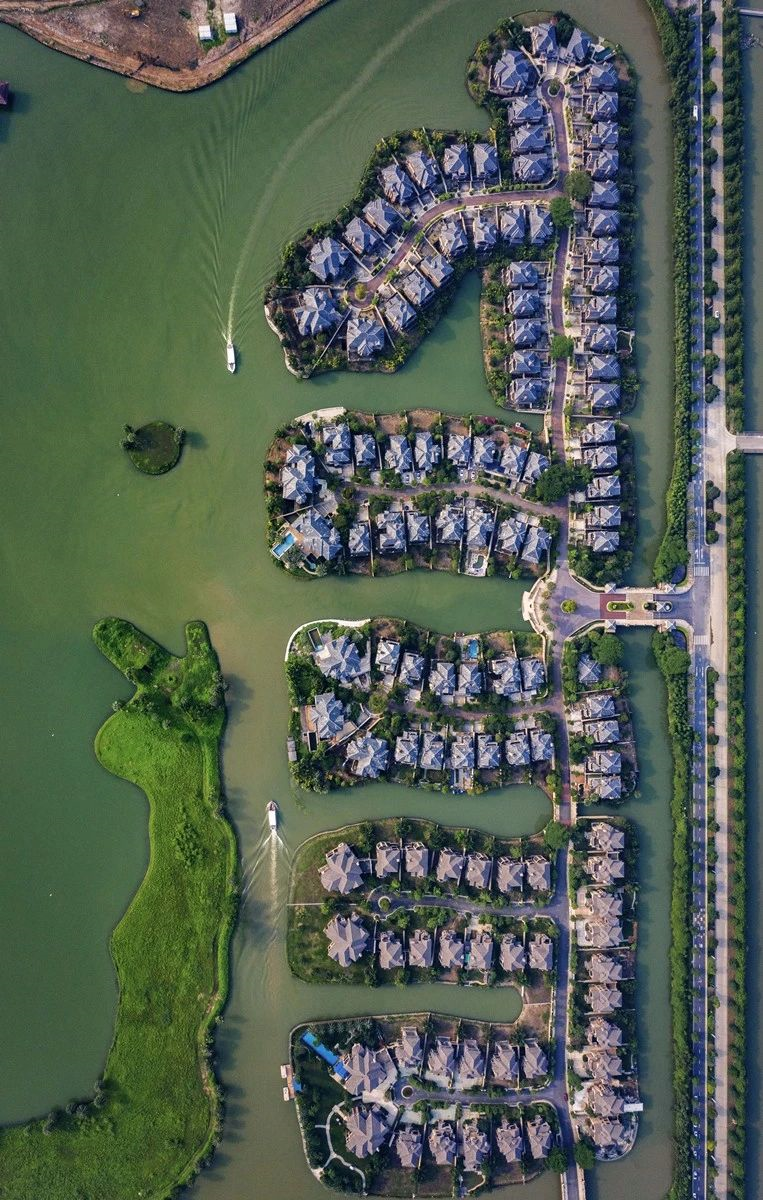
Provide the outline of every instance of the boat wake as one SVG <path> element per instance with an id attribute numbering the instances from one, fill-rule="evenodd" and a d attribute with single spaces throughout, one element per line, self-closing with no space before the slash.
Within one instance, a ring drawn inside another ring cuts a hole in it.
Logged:
<path id="1" fill-rule="evenodd" d="M 267 280 L 267 275 L 255 283 L 249 298 L 236 316 L 240 287 L 256 242 L 257 234 L 280 192 L 282 181 L 305 148 L 324 129 L 328 126 L 360 95 L 366 92 L 376 74 L 406 43 L 413 32 L 452 5 L 456 0 L 435 0 L 424 8 L 386 44 L 383 50 L 371 57 L 353 82 L 337 100 L 310 123 L 282 154 L 278 168 L 270 175 L 269 183 L 256 209 L 244 241 L 235 270 L 230 294 L 225 334 L 227 340 L 233 341 L 234 324 L 239 335 L 249 324 L 261 301 L 261 291 Z"/>

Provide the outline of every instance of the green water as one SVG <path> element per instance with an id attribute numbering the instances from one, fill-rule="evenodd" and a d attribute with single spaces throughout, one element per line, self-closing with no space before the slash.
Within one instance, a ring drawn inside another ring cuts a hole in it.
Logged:
<path id="1" fill-rule="evenodd" d="M 748 916 L 748 1068 L 751 1080 L 757 1080 L 763 1047 L 763 1027 L 759 999 L 763 982 L 763 926 L 760 915 L 763 902 L 763 830 L 759 802 L 763 778 L 757 752 L 761 733 L 756 718 L 763 700 L 763 660 L 759 636 L 763 621 L 763 597 L 759 583 L 763 566 L 763 460 L 751 455 L 747 462 L 748 595 L 747 662 L 748 760 L 748 850 L 747 854 Z M 746 428 L 763 430 L 763 362 L 758 333 L 763 315 L 763 247 L 755 236 L 763 210 L 763 49 L 755 46 L 744 52 L 746 155 L 745 192 L 745 314 Z M 748 1087 L 747 1177 L 760 1180 L 763 1176 L 763 1111 L 759 1086 Z M 763 20 L 746 21 L 744 30 L 761 36 Z"/>
<path id="2" fill-rule="evenodd" d="M 248 896 L 234 946 L 233 992 L 217 1049 L 230 1104 L 222 1150 L 195 1190 L 209 1200 L 277 1195 L 286 1200 L 322 1195 L 304 1166 L 293 1113 L 281 1105 L 278 1069 L 294 1022 L 330 1014 L 430 1006 L 474 1016 L 512 1017 L 512 997 L 435 986 L 406 991 L 306 987 L 288 977 L 282 945 L 289 853 L 309 833 L 366 815 L 431 815 L 508 834 L 534 830 L 548 817 L 546 798 L 526 788 L 472 800 L 435 798 L 386 785 L 332 798 L 303 797 L 290 787 L 284 751 L 286 700 L 281 658 L 290 629 L 313 617 L 394 613 L 445 630 L 517 626 L 522 587 L 422 573 L 374 581 L 293 582 L 277 571 L 264 548 L 260 470 L 272 429 L 286 417 L 327 403 L 391 410 L 426 403 L 453 412 L 493 410 L 482 380 L 475 279 L 466 284 L 451 315 L 397 378 L 326 377 L 306 385 L 289 377 L 259 301 L 283 242 L 348 198 L 373 142 L 393 129 L 420 124 L 461 127 L 485 124 L 463 88 L 463 65 L 474 43 L 519 3 L 491 1 L 336 3 L 215 87 L 187 96 L 131 92 L 124 81 L 48 51 L 0 26 L 0 60 L 17 93 L 16 108 L 0 125 L 4 194 L 0 276 L 6 308 L 3 343 L 2 522 L 1 722 L 6 782 L 0 814 L 0 1003 L 7 1032 L 0 1089 L 0 1120 L 19 1120 L 89 1091 L 102 1066 L 113 1029 L 116 994 L 107 938 L 142 877 L 148 854 L 144 796 L 97 767 L 91 738 L 125 684 L 91 646 L 90 627 L 104 613 L 123 614 L 178 651 L 185 619 L 206 618 L 232 691 L 224 764 L 230 806 L 240 840 Z M 669 146 L 665 80 L 647 6 L 582 0 L 572 9 L 585 24 L 624 44 L 638 69 L 643 293 L 638 340 L 645 392 L 636 416 L 642 539 L 636 573 L 644 578 L 660 532 L 669 453 L 670 385 Z M 599 1171 L 596 1195 L 614 1200 L 637 1178 L 642 1200 L 658 1200 L 669 1183 L 669 1042 L 666 986 L 669 762 L 659 685 L 640 634 L 630 634 L 643 788 L 633 808 L 644 838 L 644 905 L 642 911 L 642 1085 L 648 1108 L 636 1151 L 624 1164 Z M 156 417 L 182 424 L 191 434 L 180 468 L 160 480 L 138 476 L 118 449 L 121 427 Z M 264 805 L 273 797 L 282 806 L 285 847 L 273 854 L 264 837 Z M 225 373 L 223 336 L 236 280 L 232 320 L 242 368 L 233 379 Z M 526 1189 L 533 1200 L 559 1194 L 549 1176 Z"/>

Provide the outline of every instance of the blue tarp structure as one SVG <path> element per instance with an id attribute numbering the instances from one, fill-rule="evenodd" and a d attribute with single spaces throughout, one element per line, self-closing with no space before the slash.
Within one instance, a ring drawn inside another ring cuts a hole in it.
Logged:
<path id="1" fill-rule="evenodd" d="M 337 1055 L 323 1044 L 319 1042 L 316 1036 L 310 1031 L 306 1031 L 301 1037 L 302 1042 L 306 1045 L 331 1066 L 340 1078 L 346 1078 L 348 1073 L 341 1063 Z"/>

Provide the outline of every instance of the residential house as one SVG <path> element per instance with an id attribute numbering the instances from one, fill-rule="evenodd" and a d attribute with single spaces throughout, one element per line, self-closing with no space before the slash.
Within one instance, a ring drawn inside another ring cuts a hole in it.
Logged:
<path id="1" fill-rule="evenodd" d="M 405 872 L 413 878 L 424 878 L 429 872 L 429 850 L 422 842 L 406 842 L 404 849 Z"/>
<path id="2" fill-rule="evenodd" d="M 453 274 L 453 269 L 447 259 L 440 254 L 432 254 L 421 259 L 418 267 L 427 277 L 436 289 L 442 287 Z"/>
<path id="3" fill-rule="evenodd" d="M 497 547 L 503 553 L 515 556 L 519 556 L 528 531 L 528 519 L 521 513 L 502 521 L 499 526 L 497 538 Z M 519 686 L 514 690 L 519 690 Z"/>
<path id="4" fill-rule="evenodd" d="M 515 859 L 508 856 L 500 856 L 496 864 L 496 883 L 498 890 L 502 893 L 507 894 L 515 890 L 521 890 L 523 886 L 524 874 L 524 863 L 519 859 Z"/>
<path id="5" fill-rule="evenodd" d="M 402 656 L 402 660 L 399 673 L 398 680 L 408 688 L 419 688 L 423 682 L 424 673 L 426 662 L 423 656 L 411 651 L 405 651 Z M 411 537 L 410 525 L 408 535 L 409 541 L 418 540 Z"/>
<path id="6" fill-rule="evenodd" d="M 341 316 L 330 291 L 324 288 L 316 287 L 308 287 L 299 295 L 299 304 L 294 311 L 294 316 L 301 336 L 315 336 L 319 334 L 328 332 L 340 321 Z"/>
<path id="7" fill-rule="evenodd" d="M 415 928 L 408 938 L 408 965 L 413 968 L 426 969 L 432 967 L 434 956 L 434 941 L 431 933 L 425 929 Z"/>
<path id="8" fill-rule="evenodd" d="M 434 296 L 435 291 L 431 283 L 421 274 L 417 270 L 413 270 L 398 281 L 399 290 L 417 307 L 422 307 Z"/>
<path id="9" fill-rule="evenodd" d="M 367 222 L 383 237 L 395 231 L 401 223 L 400 215 L 384 198 L 376 197 L 363 207 L 363 214 Z"/>
<path id="10" fill-rule="evenodd" d="M 440 446 L 429 431 L 419 431 L 415 434 L 414 445 L 414 461 L 417 470 L 427 472 L 434 468 L 440 461 Z"/>
<path id="11" fill-rule="evenodd" d="M 594 953 L 585 962 L 585 967 L 591 982 L 596 983 L 608 984 L 618 982 L 623 979 L 623 969 L 621 961 L 615 956 L 601 953 Z"/>
<path id="12" fill-rule="evenodd" d="M 281 471 L 281 485 L 283 499 L 292 503 L 296 509 L 302 507 L 311 500 L 315 486 L 315 463 L 314 456 L 305 445 L 292 445 L 287 448 L 284 465 Z"/>
<path id="13" fill-rule="evenodd" d="M 308 257 L 309 267 L 313 274 L 322 282 L 329 282 L 340 278 L 344 273 L 350 257 L 349 250 L 335 239 L 330 237 L 325 237 L 317 242 L 311 247 Z"/>
<path id="14" fill-rule="evenodd" d="M 528 942 L 528 967 L 532 970 L 547 972 L 551 971 L 553 967 L 553 941 L 547 934 L 539 933 L 531 936 Z"/>
<path id="15" fill-rule="evenodd" d="M 531 761 L 531 754 L 528 735 L 526 730 L 517 730 L 506 737 L 504 744 L 504 750 L 508 766 L 515 768 L 529 765 Z"/>
<path id="16" fill-rule="evenodd" d="M 449 882 L 460 883 L 465 863 L 465 856 L 460 852 L 448 848 L 444 848 L 439 851 L 437 862 L 436 875 L 438 882 Z"/>
<path id="17" fill-rule="evenodd" d="M 357 915 L 354 913 L 347 916 L 337 915 L 332 918 L 325 928 L 324 933 L 329 940 L 328 955 L 342 967 L 346 967 L 355 962 L 364 954 L 368 946 L 369 934 Z"/>
<path id="18" fill-rule="evenodd" d="M 363 432 L 353 435 L 353 449 L 356 467 L 374 470 L 379 466 L 377 441 L 371 433 Z"/>
<path id="19" fill-rule="evenodd" d="M 465 1121 L 462 1126 L 462 1150 L 464 1170 L 468 1172 L 480 1172 L 490 1155 L 490 1143 L 487 1133 L 482 1130 L 476 1122 Z"/>
<path id="20" fill-rule="evenodd" d="M 623 851 L 625 847 L 625 833 L 619 826 L 603 822 L 593 822 L 586 831 L 586 839 L 591 849 L 604 853 L 614 853 Z"/>
<path id="21" fill-rule="evenodd" d="M 585 996 L 589 1010 L 595 1014 L 608 1013 L 622 1007 L 622 995 L 618 987 L 599 984 L 594 984 L 588 988 Z"/>
<path id="22" fill-rule="evenodd" d="M 481 181 L 491 180 L 497 177 L 499 173 L 499 165 L 497 152 L 494 144 L 478 142 L 472 147 L 472 153 L 475 177 Z"/>
<path id="23" fill-rule="evenodd" d="M 383 970 L 401 969 L 406 963 L 401 940 L 390 930 L 383 930 L 378 934 L 377 946 L 379 962 L 379 967 Z"/>
<path id="24" fill-rule="evenodd" d="M 437 540 L 444 544 L 451 544 L 460 545 L 464 532 L 464 509 L 456 505 L 448 505 L 439 511 L 436 517 Z"/>
<path id="25" fill-rule="evenodd" d="M 588 59 L 592 46 L 592 40 L 590 36 L 577 27 L 575 27 L 564 51 L 565 56 L 568 61 L 581 66 Z"/>
<path id="26" fill-rule="evenodd" d="M 491 216 L 481 210 L 477 210 L 472 223 L 472 234 L 475 250 L 480 253 L 491 251 L 497 243 L 499 234 L 497 226 Z"/>
<path id="27" fill-rule="evenodd" d="M 396 162 L 383 167 L 380 172 L 383 190 L 388 200 L 394 204 L 407 205 L 413 197 L 414 191 L 410 181 Z"/>
<path id="28" fill-rule="evenodd" d="M 468 248 L 468 238 L 462 221 L 455 217 L 446 217 L 439 222 L 434 232 L 431 236 L 447 259 L 451 259 L 461 256 Z"/>
<path id="29" fill-rule="evenodd" d="M 524 1044 L 522 1058 L 522 1071 L 525 1079 L 531 1081 L 541 1078 L 547 1075 L 549 1071 L 548 1059 L 544 1050 L 536 1040 L 529 1040 Z"/>
<path id="30" fill-rule="evenodd" d="M 446 451 L 448 461 L 458 468 L 465 468 L 469 466 L 471 461 L 471 436 L 468 434 L 464 435 L 455 433 L 449 433 L 447 437 L 447 446 Z"/>
<path id="31" fill-rule="evenodd" d="M 512 160 L 512 170 L 515 179 L 522 183 L 539 183 L 545 180 L 551 173 L 551 160 L 548 154 L 544 153 L 518 154 Z"/>
<path id="32" fill-rule="evenodd" d="M 291 522 L 292 532 L 297 535 L 302 552 L 305 556 L 331 561 L 341 553 L 342 547 L 341 537 L 330 519 L 324 516 L 314 507 L 300 512 Z"/>
<path id="33" fill-rule="evenodd" d="M 451 740 L 450 745 L 449 767 L 456 772 L 469 772 L 473 771 L 475 764 L 474 735 L 470 733 L 455 733 Z"/>
<path id="34" fill-rule="evenodd" d="M 346 842 L 342 842 L 325 854 L 326 863 L 320 870 L 320 876 L 322 885 L 326 891 L 338 893 L 344 895 L 363 885 L 363 876 L 359 860 Z"/>
<path id="35" fill-rule="evenodd" d="M 538 78 L 537 72 L 522 51 L 513 49 L 506 49 L 493 66 L 491 76 L 491 90 L 501 95 L 514 96 L 522 95 L 535 86 Z"/>
<path id="36" fill-rule="evenodd" d="M 422 735 L 420 761 L 421 770 L 443 771 L 445 764 L 445 740 L 442 734 L 431 731 L 425 731 Z"/>
<path id="37" fill-rule="evenodd" d="M 362 256 L 374 250 L 379 241 L 379 234 L 361 218 L 356 216 L 351 219 L 346 228 L 343 235 L 345 241 L 358 256 Z"/>
<path id="38" fill-rule="evenodd" d="M 321 432 L 321 437 L 324 448 L 324 458 L 327 465 L 333 468 L 340 468 L 349 464 L 351 460 L 351 436 L 349 428 L 345 422 L 332 422 L 325 426 Z"/>
<path id="39" fill-rule="evenodd" d="M 553 239 L 555 230 L 549 209 L 537 205 L 530 205 L 529 210 L 529 234 L 531 245 L 545 245 Z"/>
<path id="40" fill-rule="evenodd" d="M 519 1123 L 515 1121 L 508 1121 L 504 1116 L 495 1129 L 495 1139 L 498 1150 L 508 1164 L 521 1163 L 524 1153 L 524 1143 Z"/>
<path id="41" fill-rule="evenodd" d="M 396 737 L 394 759 L 398 765 L 409 767 L 416 767 L 418 760 L 419 744 L 420 736 L 418 730 L 408 729 Z"/>
<path id="42" fill-rule="evenodd" d="M 375 1091 L 386 1081 L 387 1069 L 376 1053 L 361 1043 L 356 1042 L 340 1060 L 344 1071 L 342 1082 L 345 1090 L 355 1096 L 361 1096 Z"/>
<path id="43" fill-rule="evenodd" d="M 525 860 L 528 887 L 533 891 L 549 891 L 551 887 L 551 864 L 549 860 L 539 855 L 534 855 Z"/>
<path id="44" fill-rule="evenodd" d="M 434 695 L 441 697 L 453 695 L 456 690 L 456 671 L 453 663 L 438 660 L 431 664 L 429 675 L 429 688 Z"/>
<path id="45" fill-rule="evenodd" d="M 411 445 L 406 435 L 400 434 L 392 434 L 389 439 L 389 445 L 384 454 L 385 469 L 395 471 L 401 476 L 411 471 L 413 467 L 413 459 Z"/>
<path id="46" fill-rule="evenodd" d="M 314 661 L 324 675 L 335 679 L 342 684 L 350 685 L 363 674 L 364 668 L 356 645 L 347 635 L 342 634 L 336 637 L 325 635 L 320 645 L 313 655 Z"/>
<path id="47" fill-rule="evenodd" d="M 376 668 L 384 675 L 388 677 L 394 677 L 400 660 L 401 647 L 399 642 L 386 638 L 380 638 L 376 644 L 375 657 Z"/>
<path id="48" fill-rule="evenodd" d="M 476 737 L 477 751 L 476 759 L 478 770 L 499 770 L 501 763 L 501 753 L 500 744 L 492 735 L 481 733 Z"/>
<path id="49" fill-rule="evenodd" d="M 436 162 L 431 156 L 420 150 L 405 156 L 405 167 L 408 173 L 414 181 L 420 191 L 437 190 L 440 180 Z"/>
<path id="50" fill-rule="evenodd" d="M 461 1045 L 458 1063 L 457 1081 L 460 1088 L 468 1088 L 482 1085 L 485 1074 L 485 1057 L 482 1049 L 475 1039 L 465 1038 Z"/>
<path id="51" fill-rule="evenodd" d="M 500 941 L 499 959 L 502 970 L 507 973 L 515 973 L 524 971 L 526 963 L 525 951 L 521 943 L 513 934 L 503 934 Z"/>
<path id="52" fill-rule="evenodd" d="M 399 333 L 409 327 L 416 318 L 416 311 L 408 301 L 401 294 L 396 293 L 383 304 L 383 314 L 388 324 Z"/>
<path id="53" fill-rule="evenodd" d="M 319 740 L 330 740 L 340 734 L 344 727 L 346 720 L 345 708 L 342 702 L 331 692 L 315 694 L 313 705 L 307 707 L 307 717 L 308 723 L 314 730 Z"/>
<path id="54" fill-rule="evenodd" d="M 520 660 L 520 668 L 522 680 L 522 691 L 534 695 L 544 689 L 546 685 L 546 674 L 544 664 L 540 658 L 531 657 Z"/>
<path id="55" fill-rule="evenodd" d="M 400 510 L 387 509 L 376 515 L 375 521 L 377 532 L 378 548 L 379 554 L 385 555 L 389 554 L 404 553 L 406 549 L 404 513 Z"/>
<path id="56" fill-rule="evenodd" d="M 409 1169 L 418 1169 L 421 1161 L 423 1147 L 422 1132 L 419 1126 L 411 1124 L 400 1126 L 393 1139 L 394 1149 L 401 1167 Z"/>
<path id="57" fill-rule="evenodd" d="M 386 771 L 389 755 L 388 743 L 384 740 L 369 734 L 357 736 L 347 744 L 345 762 L 350 771 L 358 777 L 376 779 Z"/>
<path id="58" fill-rule="evenodd" d="M 552 536 L 542 525 L 530 524 L 527 536 L 521 555 L 522 561 L 537 566 L 547 554 L 551 546 Z"/>
<path id="59" fill-rule="evenodd" d="M 501 237 L 511 245 L 520 245 L 524 243 L 527 231 L 527 224 L 524 206 L 514 205 L 508 208 L 501 210 L 499 218 Z"/>
<path id="60" fill-rule="evenodd" d="M 371 553 L 371 537 L 370 530 L 367 521 L 353 523 L 349 528 L 348 533 L 348 550 L 351 557 L 369 557 Z"/>
<path id="61" fill-rule="evenodd" d="M 455 1133 L 452 1125 L 446 1121 L 438 1121 L 430 1126 L 428 1137 L 429 1148 L 436 1164 L 443 1166 L 452 1166 L 456 1162 L 457 1148 Z"/>
<path id="62" fill-rule="evenodd" d="M 376 843 L 376 854 L 375 871 L 377 878 L 382 879 L 399 876 L 401 861 L 401 852 L 399 843 L 393 842 L 381 841 Z"/>
<path id="63" fill-rule="evenodd" d="M 458 666 L 458 692 L 469 698 L 478 697 L 484 690 L 484 678 L 482 670 L 478 662 L 463 659 Z"/>
<path id="64" fill-rule="evenodd" d="M 482 890 L 489 890 L 492 870 L 492 858 L 480 851 L 476 851 L 467 855 L 465 878 L 465 883 L 471 887 Z"/>
<path id="65" fill-rule="evenodd" d="M 347 351 L 350 356 L 365 359 L 372 357 L 384 348 L 385 340 L 384 328 L 378 320 L 358 315 L 350 317 L 347 323 Z"/>
<path id="66" fill-rule="evenodd" d="M 345 1117 L 347 1151 L 359 1158 L 365 1158 L 377 1152 L 385 1142 L 390 1132 L 386 1110 L 377 1105 L 367 1106 L 362 1104 L 353 1107 Z"/>
<path id="67" fill-rule="evenodd" d="M 472 971 L 489 972 L 492 966 L 493 956 L 493 937 L 487 930 L 472 931 L 469 936 L 468 943 L 468 969 Z"/>
<path id="68" fill-rule="evenodd" d="M 470 174 L 470 166 L 467 146 L 462 143 L 455 143 L 445 147 L 443 154 L 443 173 L 452 181 L 458 183 L 469 180 Z"/>
<path id="69" fill-rule="evenodd" d="M 424 1044 L 416 1026 L 402 1026 L 400 1032 L 400 1039 L 394 1050 L 394 1056 L 400 1073 L 405 1074 L 419 1071 L 423 1063 Z"/>
<path id="70" fill-rule="evenodd" d="M 527 1121 L 525 1126 L 529 1151 L 531 1158 L 537 1161 L 544 1159 L 548 1156 L 553 1144 L 553 1136 L 550 1124 L 538 1113 L 533 1119 Z"/>
<path id="71" fill-rule="evenodd" d="M 455 1048 L 450 1039 L 444 1036 L 435 1036 L 431 1042 L 427 1058 L 427 1073 L 436 1077 L 451 1080 L 455 1070 Z"/>
<path id="72" fill-rule="evenodd" d="M 493 1043 L 490 1066 L 490 1072 L 496 1083 L 508 1087 L 516 1087 L 519 1076 L 519 1063 L 516 1047 L 506 1040 L 498 1040 Z"/>
<path id="73" fill-rule="evenodd" d="M 591 479 L 586 488 L 586 499 L 591 501 L 615 498 L 619 497 L 621 493 L 621 487 L 619 475 L 608 475 L 606 476 L 596 476 Z"/>
<path id="74" fill-rule="evenodd" d="M 430 521 L 428 516 L 413 509 L 407 509 L 406 514 L 407 540 L 409 545 L 426 544 L 430 542 Z"/>
<path id="75" fill-rule="evenodd" d="M 543 61 L 556 61 L 559 56 L 559 48 L 557 42 L 555 25 L 548 22 L 542 22 L 530 27 L 530 32 L 532 51 L 534 57 Z"/>

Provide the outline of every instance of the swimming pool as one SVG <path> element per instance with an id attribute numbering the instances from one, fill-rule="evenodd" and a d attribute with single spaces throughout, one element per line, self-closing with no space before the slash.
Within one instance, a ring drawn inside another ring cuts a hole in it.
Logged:
<path id="1" fill-rule="evenodd" d="M 467 657 L 471 660 L 476 660 L 479 656 L 479 640 L 473 637 L 469 642 L 467 648 Z"/>
<path id="2" fill-rule="evenodd" d="M 293 534 L 289 532 L 281 543 L 277 546 L 273 547 L 272 552 L 279 560 L 287 550 L 296 542 Z"/>

